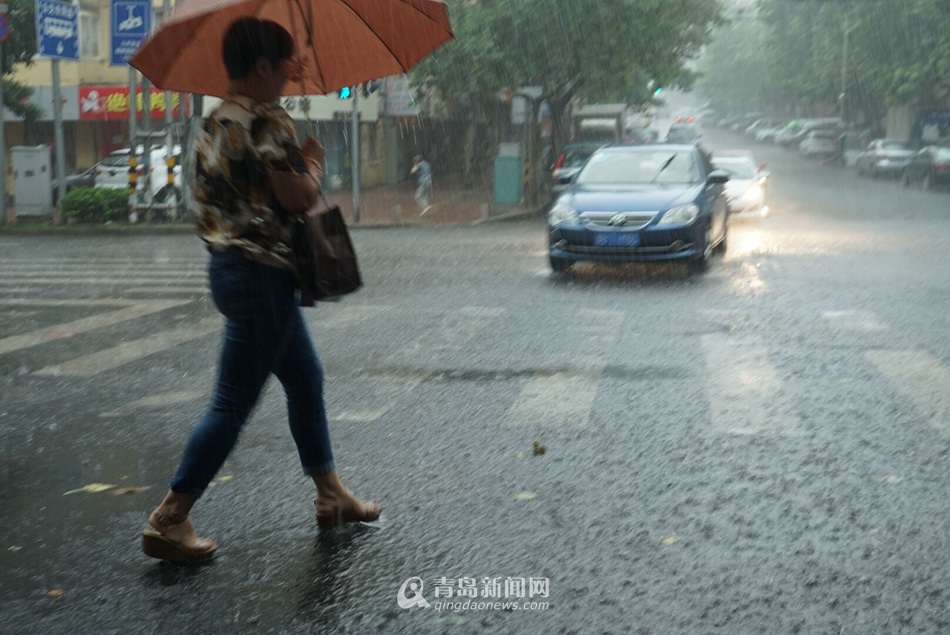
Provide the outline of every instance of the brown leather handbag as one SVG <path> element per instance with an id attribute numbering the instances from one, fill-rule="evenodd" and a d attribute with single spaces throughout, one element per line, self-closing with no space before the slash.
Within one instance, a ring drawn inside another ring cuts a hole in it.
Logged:
<path id="1" fill-rule="evenodd" d="M 293 249 L 298 270 L 298 279 L 300 291 L 300 305 L 310 307 L 317 301 L 338 301 L 343 296 L 354 292 L 362 286 L 362 280 L 353 244 L 339 206 L 329 206 L 322 210 L 314 208 L 302 215 L 297 216 L 293 232 Z"/>

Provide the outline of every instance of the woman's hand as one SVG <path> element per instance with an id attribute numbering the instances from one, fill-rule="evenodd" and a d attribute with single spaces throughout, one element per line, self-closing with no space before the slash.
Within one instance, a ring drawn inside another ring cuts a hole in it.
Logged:
<path id="1" fill-rule="evenodd" d="M 325 158 L 325 150 L 319 140 L 309 135 L 301 146 L 301 150 L 305 158 L 314 160 L 318 164 L 322 164 Z"/>

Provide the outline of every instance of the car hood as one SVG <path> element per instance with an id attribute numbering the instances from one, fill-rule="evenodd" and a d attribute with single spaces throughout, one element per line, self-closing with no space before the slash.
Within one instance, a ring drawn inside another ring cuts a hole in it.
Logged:
<path id="1" fill-rule="evenodd" d="M 731 178 L 725 185 L 727 195 L 734 197 L 740 196 L 756 183 L 756 181 L 752 179 L 739 179 Z"/>
<path id="2" fill-rule="evenodd" d="M 560 197 L 559 202 L 571 206 L 579 212 L 590 211 L 664 211 L 676 205 L 692 202 L 698 197 L 704 186 L 703 184 L 683 185 L 661 185 L 655 184 L 612 186 L 600 186 L 594 187 L 576 184 L 570 188 Z"/>

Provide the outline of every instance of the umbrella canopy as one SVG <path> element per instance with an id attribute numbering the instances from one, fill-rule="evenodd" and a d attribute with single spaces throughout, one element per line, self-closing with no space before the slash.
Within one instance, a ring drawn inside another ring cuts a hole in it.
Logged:
<path id="1" fill-rule="evenodd" d="M 324 94 L 375 79 L 405 72 L 440 45 L 453 37 L 444 0 L 180 0 L 169 18 L 142 46 L 129 62 L 158 88 L 225 97 L 230 86 L 222 56 L 222 40 L 228 27 L 236 18 L 249 17 L 273 20 L 288 30 L 296 43 L 298 56 L 305 65 L 300 81 L 287 82 L 284 91 L 286 95 Z"/>

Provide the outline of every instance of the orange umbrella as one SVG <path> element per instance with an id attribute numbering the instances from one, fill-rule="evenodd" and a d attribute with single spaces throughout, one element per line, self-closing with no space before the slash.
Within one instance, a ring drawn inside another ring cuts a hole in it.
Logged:
<path id="1" fill-rule="evenodd" d="M 159 88 L 207 95 L 226 96 L 229 84 L 221 53 L 224 32 L 235 19 L 249 16 L 276 21 L 290 32 L 297 46 L 297 53 L 304 65 L 300 81 L 288 82 L 283 93 L 288 95 L 325 94 L 374 79 L 405 72 L 439 46 L 453 37 L 444 0 L 180 0 L 169 18 L 142 46 L 129 62 Z"/>

